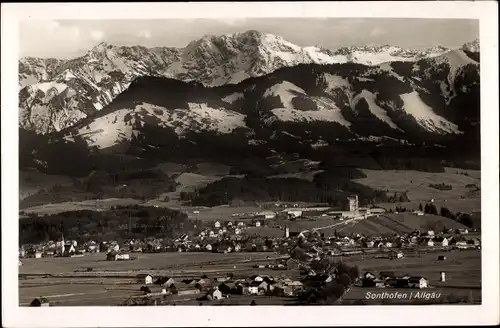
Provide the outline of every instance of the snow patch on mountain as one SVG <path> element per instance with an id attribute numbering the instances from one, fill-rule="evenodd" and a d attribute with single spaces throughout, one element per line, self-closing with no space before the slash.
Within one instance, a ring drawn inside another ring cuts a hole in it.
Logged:
<path id="1" fill-rule="evenodd" d="M 479 39 L 475 39 L 475 40 L 465 43 L 461 48 L 461 50 L 463 50 L 471 52 L 480 52 L 480 43 Z"/>
<path id="2" fill-rule="evenodd" d="M 84 139 L 88 145 L 100 149 L 108 148 L 119 144 L 125 141 L 129 141 L 138 133 L 138 129 L 148 124 L 154 124 L 160 127 L 171 128 L 180 136 L 190 131 L 198 132 L 205 131 L 212 131 L 217 133 L 226 134 L 233 132 L 235 128 L 245 127 L 245 115 L 222 108 L 214 108 L 204 104 L 192 103 L 188 103 L 189 110 L 183 109 L 176 109 L 172 110 L 159 106 L 147 103 L 137 104 L 133 109 L 128 108 L 120 109 L 108 114 L 96 118 L 86 125 L 79 128 L 76 134 L 67 135 L 66 139 L 73 139 L 78 136 Z"/>
<path id="3" fill-rule="evenodd" d="M 197 132 L 204 131 L 212 131 L 225 134 L 230 133 L 237 128 L 246 126 L 244 121 L 245 115 L 229 110 L 222 108 L 217 108 L 211 107 L 204 103 L 188 103 L 189 109 L 175 109 L 171 110 L 160 106 L 145 103 L 135 107 L 134 112 L 139 113 L 145 113 L 159 120 L 158 125 L 165 127 L 170 127 L 174 128 L 177 134 L 181 135 L 186 132 L 193 131 Z"/>
<path id="4" fill-rule="evenodd" d="M 61 93 L 63 91 L 67 88 L 67 85 L 62 83 L 52 82 L 47 82 L 43 83 L 39 83 L 31 86 L 32 90 L 39 90 L 45 93 L 46 93 L 50 90 L 54 89 L 57 93 Z"/>
<path id="5" fill-rule="evenodd" d="M 133 121 L 129 109 L 121 109 L 100 117 L 94 120 L 89 124 L 79 129 L 77 134 L 65 138 L 70 140 L 76 137 L 80 137 L 84 139 L 89 146 L 101 149 L 109 148 L 122 142 L 131 140 L 133 133 Z"/>
<path id="6" fill-rule="evenodd" d="M 281 108 L 276 108 L 271 110 L 274 115 L 281 121 L 296 122 L 310 122 L 315 121 L 336 122 L 344 126 L 348 127 L 352 124 L 344 118 L 339 108 L 332 103 L 329 99 L 321 97 L 312 97 L 319 110 L 300 110 L 294 109 L 290 102 L 286 102 L 289 107 Z"/>
<path id="7" fill-rule="evenodd" d="M 437 63 L 441 63 L 446 62 L 450 65 L 450 71 L 449 78 L 452 82 L 454 80 L 460 70 L 465 66 L 469 64 L 478 65 L 478 63 L 469 57 L 461 50 L 453 50 L 455 51 L 450 51 L 445 54 L 441 56 L 436 58 L 437 59 Z"/>
<path id="8" fill-rule="evenodd" d="M 325 72 L 324 77 L 327 84 L 326 92 L 330 92 L 336 89 L 343 88 L 348 88 L 350 87 L 350 83 L 344 78 L 340 76 L 334 75 Z"/>
<path id="9" fill-rule="evenodd" d="M 228 103 L 233 104 L 236 100 L 241 99 L 245 98 L 244 97 L 243 93 L 233 93 L 223 98 L 222 100 Z"/>
<path id="10" fill-rule="evenodd" d="M 231 133 L 235 129 L 241 127 L 246 127 L 245 120 L 245 115 L 227 109 L 221 108 L 216 108 L 210 107 L 206 104 L 188 103 L 189 108 L 191 113 L 196 114 L 201 121 L 206 120 L 211 121 L 203 129 L 216 131 L 220 133 Z"/>
<path id="11" fill-rule="evenodd" d="M 326 64 L 341 63 L 344 58 L 341 56 L 332 56 L 325 53 L 319 48 L 314 46 L 310 47 L 307 47 L 303 48 L 303 49 L 311 59 L 314 62 L 320 64 Z"/>
<path id="12" fill-rule="evenodd" d="M 302 94 L 306 94 L 304 90 L 294 84 L 287 81 L 283 81 L 283 82 L 276 84 L 271 87 L 264 93 L 264 97 L 275 96 L 280 97 L 281 101 L 285 108 L 293 109 L 292 100 L 295 97 L 297 93 Z"/>
<path id="13" fill-rule="evenodd" d="M 381 71 L 385 71 L 386 72 L 390 75 L 403 82 L 404 82 L 404 78 L 400 75 L 396 73 L 391 65 L 391 63 L 387 62 L 379 65 L 378 67 Z"/>
<path id="14" fill-rule="evenodd" d="M 385 110 L 376 104 L 376 95 L 366 90 L 364 90 L 354 98 L 353 100 L 353 104 L 355 107 L 361 98 L 365 99 L 368 105 L 370 112 L 374 114 L 377 118 L 384 122 L 394 129 L 398 129 L 398 127 L 387 114 Z"/>
<path id="15" fill-rule="evenodd" d="M 436 114 L 430 107 L 426 105 L 420 97 L 418 93 L 414 91 L 410 93 L 405 94 L 401 94 L 400 97 L 404 102 L 403 109 L 407 113 L 413 116 L 419 124 L 427 130 L 432 132 L 445 133 L 452 133 L 459 134 L 461 133 L 458 129 L 457 125 Z"/>

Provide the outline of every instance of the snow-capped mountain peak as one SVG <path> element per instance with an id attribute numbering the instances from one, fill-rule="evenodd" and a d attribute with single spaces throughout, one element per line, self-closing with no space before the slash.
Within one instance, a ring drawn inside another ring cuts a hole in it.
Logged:
<path id="1" fill-rule="evenodd" d="M 442 47 L 436 47 L 422 51 L 387 45 L 377 45 L 344 47 L 334 51 L 315 46 L 301 47 L 279 36 L 254 30 L 217 36 L 209 34 L 191 42 L 184 48 L 125 46 L 112 45 L 105 42 L 97 44 L 81 57 L 69 60 L 30 58 L 23 58 L 19 61 L 20 115 L 20 127 L 44 133 L 62 129 L 71 125 L 77 120 L 101 109 L 108 105 L 139 76 L 161 76 L 186 81 L 195 81 L 211 87 L 238 83 L 251 77 L 257 77 L 269 74 L 283 67 L 291 67 L 301 64 L 328 64 L 352 62 L 371 66 L 393 61 L 415 61 L 425 58 L 438 56 L 449 50 Z M 57 83 L 57 88 L 48 87 L 50 83 Z M 477 41 L 471 43 L 470 48 L 476 45 Z M 27 86 L 32 86 L 23 90 Z"/>
<path id="2" fill-rule="evenodd" d="M 464 50 L 470 52 L 479 52 L 480 50 L 480 44 L 479 39 L 474 39 L 476 40 L 473 40 L 464 44 L 461 48 L 461 50 Z"/>

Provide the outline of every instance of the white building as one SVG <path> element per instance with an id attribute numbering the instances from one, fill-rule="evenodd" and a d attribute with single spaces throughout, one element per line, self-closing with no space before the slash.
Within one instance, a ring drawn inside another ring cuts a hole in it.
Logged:
<path id="1" fill-rule="evenodd" d="M 357 195 L 353 197 L 349 197 L 347 198 L 348 204 L 347 202 L 348 207 L 348 211 L 351 212 L 357 212 L 359 209 L 359 200 Z"/>
<path id="2" fill-rule="evenodd" d="M 289 210 L 284 210 L 283 213 L 285 213 L 290 217 L 297 218 L 302 216 L 303 211 L 299 209 L 291 209 Z"/>
<path id="3" fill-rule="evenodd" d="M 261 212 L 256 214 L 256 216 L 261 217 L 263 217 L 265 219 L 274 219 L 276 217 L 276 213 L 274 212 L 268 211 L 264 211 L 266 212 Z"/>
<path id="4" fill-rule="evenodd" d="M 147 274 L 139 274 L 137 277 L 138 283 L 145 284 L 152 284 L 153 282 L 153 277 L 151 275 Z"/>
<path id="5" fill-rule="evenodd" d="M 290 230 L 288 226 L 285 226 L 284 236 L 285 238 L 289 238 L 290 232 Z"/>
<path id="6" fill-rule="evenodd" d="M 417 288 L 427 288 L 428 286 L 428 280 L 423 277 L 411 277 L 408 279 L 408 283 L 410 287 Z"/>
<path id="7" fill-rule="evenodd" d="M 126 254 L 116 254 L 116 260 L 130 260 L 130 255 L 125 253 Z"/>

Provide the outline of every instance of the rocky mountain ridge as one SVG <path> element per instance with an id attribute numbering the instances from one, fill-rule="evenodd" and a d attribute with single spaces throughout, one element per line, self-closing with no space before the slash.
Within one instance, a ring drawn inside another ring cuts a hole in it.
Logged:
<path id="1" fill-rule="evenodd" d="M 130 85 L 133 80 L 141 76 L 159 76 L 173 78 L 188 82 L 193 81 L 199 82 L 207 86 L 219 86 L 227 84 L 236 84 L 249 78 L 263 76 L 283 67 L 290 67 L 302 64 L 319 64 L 324 65 L 354 62 L 373 66 L 383 61 L 411 61 L 434 56 L 447 50 L 442 48 L 421 52 L 388 46 L 374 47 L 350 47 L 332 51 L 314 47 L 299 47 L 280 37 L 255 31 L 246 32 L 220 36 L 206 36 L 190 43 L 183 49 L 165 47 L 147 48 L 138 46 L 132 47 L 118 47 L 104 43 L 99 44 L 82 57 L 65 61 L 56 59 L 22 58 L 19 64 L 19 73 L 20 127 L 41 134 L 62 130 L 73 125 L 82 119 L 97 112 L 109 104 Z"/>

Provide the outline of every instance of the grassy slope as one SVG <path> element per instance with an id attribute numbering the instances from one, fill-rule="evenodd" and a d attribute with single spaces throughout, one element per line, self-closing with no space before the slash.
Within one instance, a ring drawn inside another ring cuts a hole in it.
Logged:
<path id="1" fill-rule="evenodd" d="M 44 174 L 34 170 L 19 170 L 19 196 L 20 200 L 30 196 L 37 193 L 42 189 L 49 189 L 57 184 L 62 185 L 69 185 L 72 183 L 72 179 L 68 177 L 56 175 L 52 175 Z"/>
<path id="2" fill-rule="evenodd" d="M 465 186 L 469 184 L 477 184 L 480 188 L 480 178 L 477 171 L 472 171 L 468 172 L 469 176 L 455 173 L 458 172 L 465 172 L 465 170 L 446 168 L 446 172 L 442 173 L 433 173 L 414 171 L 387 171 L 371 170 L 361 169 L 367 176 L 366 178 L 354 180 L 376 189 L 389 190 L 389 194 L 396 192 L 401 192 L 408 191 L 408 195 L 411 201 L 426 202 L 433 198 L 434 200 L 447 199 L 458 199 L 462 196 L 466 197 L 470 196 L 469 191 Z M 439 184 L 444 183 L 452 186 L 452 190 L 446 191 L 438 190 L 428 186 L 431 184 Z"/>
<path id="3" fill-rule="evenodd" d="M 452 229 L 466 228 L 465 226 L 457 222 L 447 218 L 439 216 L 431 215 L 418 216 L 407 213 L 403 213 L 399 214 L 389 214 L 385 216 L 374 217 L 354 223 L 348 224 L 336 230 L 346 233 L 360 233 L 365 235 L 394 234 L 394 233 L 401 234 L 408 233 L 415 230 L 426 231 L 430 229 L 442 230 L 443 228 Z"/>

